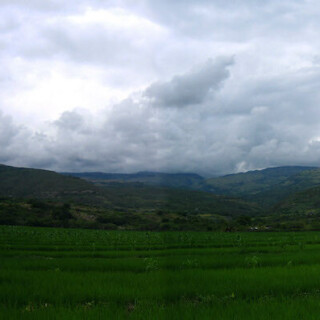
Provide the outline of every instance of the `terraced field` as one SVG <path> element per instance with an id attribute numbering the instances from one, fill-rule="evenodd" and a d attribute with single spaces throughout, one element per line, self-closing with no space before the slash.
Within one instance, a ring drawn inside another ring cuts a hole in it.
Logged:
<path id="1" fill-rule="evenodd" d="M 291 319 L 319 319 L 320 309 L 320 233 L 227 233 L 165 232 L 159 233 L 40 228 L 0 226 L 0 319 Z"/>

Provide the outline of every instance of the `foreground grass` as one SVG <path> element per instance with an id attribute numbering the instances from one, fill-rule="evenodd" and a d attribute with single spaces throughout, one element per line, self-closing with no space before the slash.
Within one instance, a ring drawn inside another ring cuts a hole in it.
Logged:
<path id="1" fill-rule="evenodd" d="M 252 320 L 259 319 L 263 320 L 272 319 L 283 319 L 287 320 L 296 319 L 306 320 L 319 319 L 320 306 L 318 298 L 311 298 L 269 299 L 264 299 L 250 302 L 235 300 L 224 303 L 206 303 L 180 302 L 176 304 L 167 304 L 163 305 L 159 304 L 141 303 L 124 307 L 117 305 L 85 305 L 74 307 L 64 307 L 42 306 L 36 308 L 29 304 L 23 311 L 15 309 L 5 308 L 3 311 L 3 319 L 63 319 L 136 319 L 217 319 L 222 320 L 227 319 Z"/>
<path id="2" fill-rule="evenodd" d="M 192 319 L 319 319 L 320 309 L 320 233 L 217 233 L 173 232 L 169 233 L 117 232 L 18 227 L 0 227 L 0 319 Z"/>

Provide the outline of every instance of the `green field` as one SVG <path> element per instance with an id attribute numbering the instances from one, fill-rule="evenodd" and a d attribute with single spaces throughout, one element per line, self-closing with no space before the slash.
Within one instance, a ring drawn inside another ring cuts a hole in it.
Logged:
<path id="1" fill-rule="evenodd" d="M 276 233 L 150 232 L 108 231 L 0 226 L 0 319 L 291 319 L 319 319 L 320 309 L 320 232 Z"/>

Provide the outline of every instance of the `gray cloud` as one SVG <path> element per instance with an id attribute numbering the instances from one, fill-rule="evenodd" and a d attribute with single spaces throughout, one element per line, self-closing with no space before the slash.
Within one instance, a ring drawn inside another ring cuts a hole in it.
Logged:
<path id="1" fill-rule="evenodd" d="M 174 29 L 178 33 L 188 37 L 217 39 L 223 41 L 230 40 L 243 41 L 264 35 L 264 40 L 270 36 L 284 37 L 293 36 L 300 38 L 300 32 L 307 28 L 312 27 L 314 23 L 317 23 L 317 15 L 319 11 L 316 0 L 307 1 L 293 0 L 276 1 L 272 0 L 267 2 L 259 0 L 249 1 L 237 1 L 227 2 L 218 0 L 212 1 L 205 0 L 195 1 L 166 1 L 144 1 L 138 5 L 134 3 L 127 2 L 131 9 L 143 14 L 151 16 L 154 21 Z M 312 32 L 312 28 L 308 29 Z"/>
<path id="2" fill-rule="evenodd" d="M 229 58 L 216 60 L 215 64 L 211 59 L 205 65 L 198 70 L 193 71 L 183 75 L 173 77 L 173 79 L 168 82 L 163 83 L 159 82 L 152 84 L 145 92 L 145 96 L 149 98 L 154 105 L 158 106 L 171 107 L 169 106 L 184 107 L 190 105 L 202 103 L 210 91 L 217 90 L 221 84 L 229 75 L 227 68 L 229 66 L 233 63 L 233 59 Z"/>
<path id="3" fill-rule="evenodd" d="M 80 130 L 83 124 L 83 119 L 77 112 L 73 111 L 72 112 L 66 111 L 61 115 L 59 119 L 54 122 L 54 124 L 58 127 L 62 129 L 75 131 Z"/>
<path id="4" fill-rule="evenodd" d="M 0 71 L 0 162 L 14 165 L 31 166 L 59 170 L 97 170 L 117 172 L 131 172 L 140 170 L 179 171 L 193 171 L 210 175 L 287 164 L 302 164 L 319 165 L 320 157 L 320 72 L 319 63 L 320 41 L 318 36 L 319 24 L 319 7 L 316 1 L 231 1 L 148 1 L 75 1 L 0 0 L 0 59 L 2 67 Z M 57 107 L 62 114 L 54 119 L 50 112 Z"/>
<path id="5" fill-rule="evenodd" d="M 318 69 L 302 69 L 296 73 L 265 79 L 252 79 L 241 86 L 235 94 L 231 90 L 235 79 L 227 78 L 228 59 L 221 59 L 209 63 L 214 69 L 201 67 L 183 76 L 175 76 L 165 84 L 166 90 L 161 91 L 164 101 L 173 101 L 171 95 L 177 88 L 176 79 L 179 79 L 179 87 L 183 90 L 183 84 L 198 83 L 200 75 L 204 72 L 206 78 L 214 74 L 215 97 L 208 95 L 207 90 L 201 90 L 195 106 L 191 107 L 189 100 L 184 101 L 191 108 L 161 108 L 145 99 L 145 95 L 158 84 L 152 84 L 142 92 L 115 105 L 96 116 L 88 116 L 88 112 L 77 110 L 63 113 L 59 119 L 51 123 L 45 132 L 41 133 L 17 126 L 2 115 L 0 129 L 7 135 L 2 141 L 1 161 L 18 165 L 22 164 L 60 170 L 99 170 L 117 172 L 132 172 L 142 170 L 153 170 L 175 172 L 195 171 L 202 174 L 211 175 L 279 165 L 296 164 L 318 165 L 320 158 L 320 132 L 318 98 L 315 89 L 319 87 L 320 73 Z M 225 85 L 221 87 L 220 82 L 225 80 Z M 203 71 L 210 70 L 210 75 Z"/>
<path id="6" fill-rule="evenodd" d="M 4 149 L 11 144 L 20 130 L 20 128 L 15 125 L 14 124 L 11 118 L 11 117 L 3 115 L 2 111 L 1 113 L 0 111 L 0 124 L 1 122 L 0 131 L 0 143 L 1 149 Z"/>

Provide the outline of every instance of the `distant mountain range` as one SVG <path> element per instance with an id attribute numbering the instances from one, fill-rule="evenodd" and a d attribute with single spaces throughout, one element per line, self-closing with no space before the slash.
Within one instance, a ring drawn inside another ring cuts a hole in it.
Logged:
<path id="1" fill-rule="evenodd" d="M 77 177 L 68 176 L 45 170 L 12 167 L 0 165 L 0 195 L 2 202 L 0 200 L 0 223 L 10 224 L 53 225 L 65 225 L 66 220 L 62 214 L 56 214 L 57 210 L 63 210 L 65 204 L 69 204 L 71 208 L 71 213 L 67 210 L 65 215 L 74 217 L 68 222 L 73 226 L 90 226 L 106 228 L 144 229 L 160 230 L 165 229 L 181 229 L 201 230 L 215 225 L 216 221 L 228 221 L 234 217 L 246 215 L 251 216 L 259 215 L 259 209 L 257 205 L 249 203 L 241 199 L 213 194 L 208 192 L 146 185 L 140 182 L 118 182 L 114 179 L 103 182 L 103 187 Z M 183 177 L 184 181 L 194 176 L 196 180 L 198 175 L 189 175 Z M 142 176 L 150 176 L 153 180 L 153 175 L 143 173 Z M 177 176 L 182 179 L 182 175 L 173 175 L 173 181 Z M 41 201 L 41 205 L 36 201 Z M 11 205 L 11 210 L 7 210 Z M 48 208 L 42 210 L 38 208 Z"/>
<path id="2" fill-rule="evenodd" d="M 320 185 L 320 169 L 315 167 L 291 166 L 286 166 L 284 167 L 269 168 L 262 170 L 258 170 L 235 174 L 228 175 L 216 178 L 209 179 L 205 181 L 204 190 L 217 194 L 221 194 L 243 198 L 247 200 L 256 202 L 265 207 L 269 207 L 282 200 L 290 194 L 310 188 L 315 186 Z"/>
<path id="3" fill-rule="evenodd" d="M 193 173 L 173 173 L 149 172 L 145 171 L 131 174 L 109 173 L 97 172 L 82 172 L 78 173 L 62 172 L 61 174 L 69 176 L 78 177 L 92 182 L 98 185 L 102 185 L 107 184 L 111 182 L 137 182 L 142 183 L 146 185 L 153 186 L 157 186 L 177 188 L 194 189 L 198 190 L 201 189 L 201 185 L 204 181 L 204 178 L 197 174 Z"/>
<path id="4" fill-rule="evenodd" d="M 277 204 L 274 209 L 275 213 L 280 214 L 291 215 L 320 216 L 320 186 L 312 188 L 306 190 L 290 194 L 287 198 Z"/>
<path id="5" fill-rule="evenodd" d="M 108 228 L 117 228 L 141 230 L 190 230 L 219 229 L 226 225 L 246 225 L 250 223 L 269 225 L 277 221 L 277 225 L 283 226 L 289 219 L 293 226 L 308 224 L 314 226 L 320 214 L 320 169 L 313 167 L 290 166 L 264 169 L 206 179 L 194 173 L 181 173 L 175 174 L 152 172 L 140 172 L 133 174 L 121 174 L 92 172 L 60 174 L 52 171 L 26 168 L 18 168 L 0 165 L 0 224 L 16 224 Z"/>
<path id="6" fill-rule="evenodd" d="M 153 172 L 142 172 L 131 174 L 119 174 L 95 172 L 71 173 L 61 173 L 65 175 L 82 178 L 99 186 L 105 186 L 112 182 L 129 183 L 138 182 L 148 186 L 159 186 L 172 188 L 187 189 L 209 192 L 214 194 L 238 197 L 255 202 L 265 207 L 270 207 L 283 199 L 290 194 L 296 192 L 304 190 L 320 184 L 320 169 L 315 167 L 297 166 L 285 166 L 283 167 L 269 168 L 262 170 L 258 170 L 241 173 L 227 175 L 210 179 L 206 179 L 194 173 L 185 173 L 173 174 Z"/>
<path id="7" fill-rule="evenodd" d="M 206 184 L 207 184 L 210 191 L 217 194 L 226 194 L 243 195 L 256 194 L 268 190 L 269 188 L 279 184 L 284 183 L 287 179 L 304 171 L 318 169 L 314 167 L 290 166 L 283 166 L 285 167 L 267 168 L 268 169 L 250 171 L 242 173 L 232 174 L 206 180 Z"/>
<path id="8" fill-rule="evenodd" d="M 80 194 L 82 195 L 87 193 L 94 194 L 99 190 L 92 184 L 85 180 L 73 177 L 67 177 L 52 171 L 27 168 L 18 168 L 4 165 L 0 165 L 0 196 L 17 197 L 21 197 L 51 199 L 62 198 L 70 196 L 74 196 Z"/>

